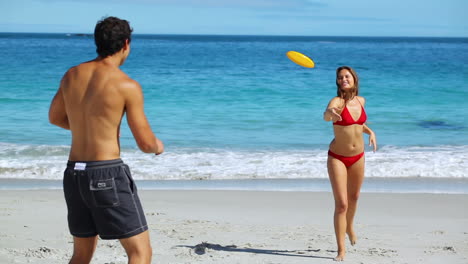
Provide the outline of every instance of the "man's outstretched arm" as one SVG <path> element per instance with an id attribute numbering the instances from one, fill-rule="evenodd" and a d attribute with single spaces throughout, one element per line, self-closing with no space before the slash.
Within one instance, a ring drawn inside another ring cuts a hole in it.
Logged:
<path id="1" fill-rule="evenodd" d="M 125 108 L 127 117 L 127 121 L 130 128 L 140 150 L 146 153 L 155 153 L 156 155 L 161 154 L 164 150 L 164 146 L 162 142 L 155 136 L 145 115 L 144 110 L 144 102 L 142 90 L 139 84 L 135 81 L 131 81 L 126 83 L 124 88 L 125 98 Z"/>

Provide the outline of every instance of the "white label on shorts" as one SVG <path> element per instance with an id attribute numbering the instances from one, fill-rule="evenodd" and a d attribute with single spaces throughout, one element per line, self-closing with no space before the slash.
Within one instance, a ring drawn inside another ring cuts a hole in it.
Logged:
<path id="1" fill-rule="evenodd" d="M 74 171 L 75 170 L 85 170 L 86 166 L 86 163 L 77 163 L 79 162 L 75 163 Z"/>
<path id="2" fill-rule="evenodd" d="M 97 185 L 98 188 L 105 188 L 106 187 L 106 183 L 104 182 L 99 182 Z"/>

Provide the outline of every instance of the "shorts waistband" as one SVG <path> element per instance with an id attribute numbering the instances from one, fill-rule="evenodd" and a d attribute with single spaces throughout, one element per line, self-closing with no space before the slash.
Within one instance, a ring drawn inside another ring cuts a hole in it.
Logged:
<path id="1" fill-rule="evenodd" d="M 124 164 L 122 160 L 120 159 L 114 159 L 114 160 L 94 161 L 68 161 L 67 164 L 67 168 L 71 169 L 75 169 L 80 166 L 81 170 L 86 169 L 90 169 L 107 168 L 120 166 Z"/>

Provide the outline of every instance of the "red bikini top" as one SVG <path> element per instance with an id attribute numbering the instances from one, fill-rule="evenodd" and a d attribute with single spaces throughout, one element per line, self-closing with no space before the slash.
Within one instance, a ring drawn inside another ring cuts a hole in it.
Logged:
<path id="1" fill-rule="evenodd" d="M 352 125 L 355 124 L 363 125 L 366 121 L 367 120 L 367 116 L 365 111 L 361 103 L 361 114 L 358 120 L 354 120 L 352 116 L 346 106 L 344 108 L 342 112 L 341 111 L 341 116 L 342 120 L 340 121 L 334 122 L 333 125 L 346 126 Z"/>

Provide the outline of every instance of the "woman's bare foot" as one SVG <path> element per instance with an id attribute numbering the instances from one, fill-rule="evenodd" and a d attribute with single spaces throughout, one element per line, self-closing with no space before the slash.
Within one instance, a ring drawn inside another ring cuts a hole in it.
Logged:
<path id="1" fill-rule="evenodd" d="M 353 229 L 348 229 L 347 232 L 347 234 L 349 238 L 351 245 L 353 246 L 355 245 L 357 241 L 357 237 Z"/>
<path id="2" fill-rule="evenodd" d="M 338 254 L 334 259 L 334 261 L 344 261 L 345 253 L 346 252 L 338 252 Z"/>

